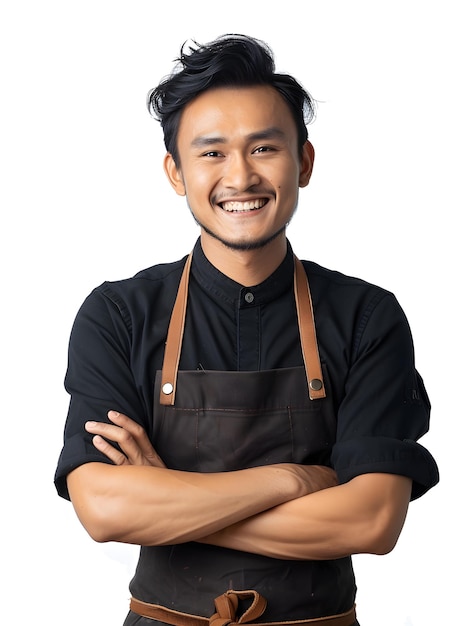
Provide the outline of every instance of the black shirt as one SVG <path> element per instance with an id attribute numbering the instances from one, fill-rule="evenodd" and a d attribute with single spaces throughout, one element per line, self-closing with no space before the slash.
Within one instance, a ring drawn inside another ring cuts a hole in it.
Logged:
<path id="1" fill-rule="evenodd" d="M 413 478 L 413 498 L 419 497 L 439 480 L 436 465 L 428 451 L 416 442 L 428 429 L 430 406 L 422 381 L 415 369 L 412 339 L 406 317 L 392 293 L 378 287 L 304 261 L 312 295 L 321 361 L 327 371 L 337 418 L 337 436 L 330 460 L 342 483 L 361 473 L 380 472 L 401 474 Z M 104 283 L 92 291 L 78 312 L 71 334 L 68 366 L 65 385 L 71 397 L 63 448 L 54 477 L 58 493 L 67 499 L 66 476 L 75 467 L 90 461 L 110 462 L 93 445 L 83 426 L 87 420 L 106 420 L 108 410 L 113 409 L 124 413 L 149 429 L 152 420 L 155 371 L 161 369 L 168 325 L 185 259 L 178 262 L 153 266 L 130 279 Z M 293 260 L 291 248 L 279 268 L 261 284 L 247 289 L 219 272 L 205 257 L 198 241 L 195 247 L 191 271 L 187 314 L 180 369 L 249 371 L 292 367 L 303 365 L 293 289 Z"/>

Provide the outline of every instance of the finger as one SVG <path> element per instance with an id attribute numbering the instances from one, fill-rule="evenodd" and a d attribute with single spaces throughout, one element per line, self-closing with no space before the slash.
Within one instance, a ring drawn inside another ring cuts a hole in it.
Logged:
<path id="1" fill-rule="evenodd" d="M 109 411 L 107 415 L 111 422 L 123 428 L 134 437 L 135 440 L 143 443 L 147 443 L 150 445 L 147 435 L 143 427 L 135 421 L 130 418 L 124 414 L 116 411 Z"/>
<path id="2" fill-rule="evenodd" d="M 120 422 L 123 426 L 114 425 L 102 422 L 88 421 L 85 425 L 86 430 L 92 434 L 99 435 L 118 444 L 130 465 L 150 465 L 165 468 L 165 465 L 155 451 L 144 430 L 141 426 L 126 416 L 115 412 L 110 412 L 111 417 L 117 422 Z"/>
<path id="3" fill-rule="evenodd" d="M 118 444 L 122 452 L 131 464 L 147 464 L 138 443 L 126 429 L 110 424 L 102 422 L 90 421 L 85 424 L 86 430 L 92 434 L 99 435 L 103 438 Z"/>
<path id="4" fill-rule="evenodd" d="M 104 454 L 116 465 L 125 465 L 129 464 L 128 460 L 124 454 L 118 450 L 108 442 L 99 435 L 95 435 L 92 440 L 93 444 L 98 450 Z"/>
<path id="5" fill-rule="evenodd" d="M 108 417 L 114 424 L 118 425 L 127 431 L 133 438 L 137 444 L 141 455 L 146 459 L 148 463 L 155 466 L 166 467 L 156 452 L 144 428 L 139 424 L 124 414 L 116 411 L 108 411 Z"/>

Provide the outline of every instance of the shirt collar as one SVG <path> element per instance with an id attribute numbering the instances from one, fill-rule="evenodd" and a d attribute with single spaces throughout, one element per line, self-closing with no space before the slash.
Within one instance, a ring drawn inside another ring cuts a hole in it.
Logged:
<path id="1" fill-rule="evenodd" d="M 261 305 L 276 300 L 289 289 L 293 289 L 293 280 L 294 266 L 293 253 L 290 243 L 287 241 L 287 252 L 282 262 L 278 267 L 268 278 L 258 285 L 246 287 L 228 277 L 211 264 L 204 254 L 199 237 L 194 248 L 191 269 L 191 276 L 195 279 L 202 289 L 214 298 L 221 300 L 232 306 L 248 306 Z M 247 293 L 253 294 L 253 300 L 245 297 Z"/>

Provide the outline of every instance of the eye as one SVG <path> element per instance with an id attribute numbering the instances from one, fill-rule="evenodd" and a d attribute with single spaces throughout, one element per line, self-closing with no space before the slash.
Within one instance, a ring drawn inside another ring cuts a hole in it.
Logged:
<path id="1" fill-rule="evenodd" d="M 204 157 L 208 157 L 213 158 L 222 156 L 223 155 L 219 152 L 214 150 L 206 152 L 205 153 L 201 155 Z"/>
<path id="2" fill-rule="evenodd" d="M 254 154 L 261 153 L 270 152 L 275 150 L 273 147 L 269 146 L 258 146 L 253 152 Z"/>

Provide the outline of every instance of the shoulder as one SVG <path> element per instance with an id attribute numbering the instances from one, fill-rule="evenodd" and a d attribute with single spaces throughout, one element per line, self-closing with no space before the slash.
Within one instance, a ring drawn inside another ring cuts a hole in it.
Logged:
<path id="1" fill-rule="evenodd" d="M 325 268 L 311 261 L 303 261 L 310 287 L 317 325 L 329 335 L 336 330 L 352 338 L 351 346 L 354 355 L 364 345 L 368 345 L 382 337 L 401 334 L 403 345 L 410 343 L 410 329 L 405 313 L 395 296 L 391 291 L 362 279 Z"/>
<path id="2" fill-rule="evenodd" d="M 187 258 L 187 255 L 178 261 L 167 263 L 157 264 L 142 270 L 137 273 L 131 278 L 118 282 L 129 282 L 142 281 L 157 282 L 175 279 L 178 281 L 183 270 L 184 265 Z"/>
<path id="3" fill-rule="evenodd" d="M 105 281 L 94 290 L 94 292 L 115 303 L 118 307 L 122 304 L 130 305 L 138 304 L 142 307 L 150 297 L 153 301 L 161 293 L 169 294 L 172 289 L 177 289 L 183 269 L 186 257 L 178 261 L 170 263 L 159 264 L 142 270 L 131 277 L 120 280 L 110 281 Z"/>
<path id="4" fill-rule="evenodd" d="M 120 280 L 112 281 L 105 281 L 96 289 L 106 295 L 113 293 L 119 294 L 125 296 L 132 296 L 133 293 L 145 294 L 146 292 L 153 293 L 161 288 L 170 287 L 175 284 L 178 285 L 186 258 L 170 263 L 158 264 L 142 270 L 131 277 Z"/>
<path id="5" fill-rule="evenodd" d="M 78 313 L 76 322 L 81 319 L 109 324 L 110 319 L 121 319 L 129 330 L 138 323 L 142 323 L 143 319 L 149 315 L 164 316 L 169 315 L 178 286 L 186 258 L 175 262 L 155 265 L 140 271 L 132 277 L 113 281 L 106 281 L 96 287 L 92 291 L 85 299 Z"/>
<path id="6" fill-rule="evenodd" d="M 351 276 L 338 271 L 326 268 L 312 261 L 302 260 L 308 278 L 314 302 L 321 303 L 326 300 L 342 301 L 345 305 L 349 303 L 359 305 L 369 303 L 378 302 L 385 298 L 395 302 L 395 297 L 392 292 L 384 288 L 357 277 Z"/>

